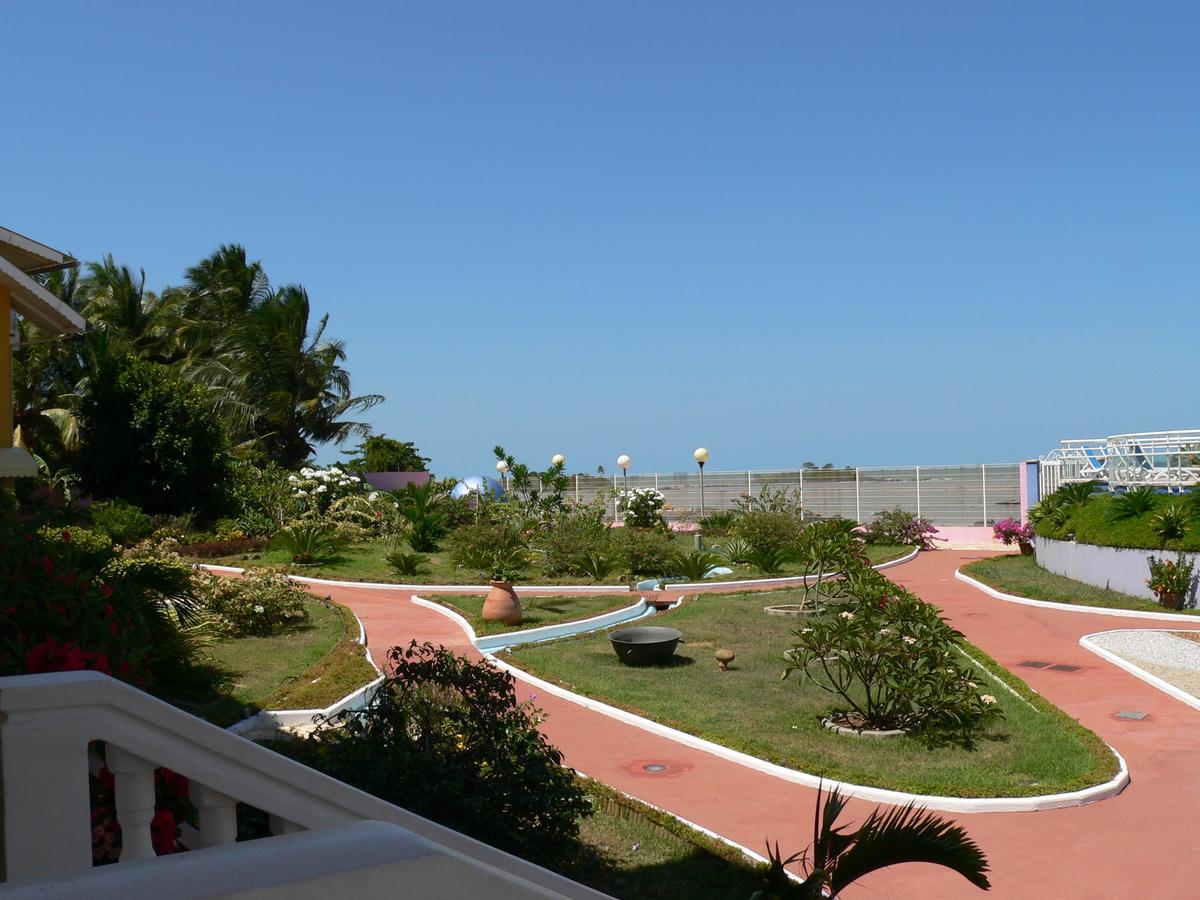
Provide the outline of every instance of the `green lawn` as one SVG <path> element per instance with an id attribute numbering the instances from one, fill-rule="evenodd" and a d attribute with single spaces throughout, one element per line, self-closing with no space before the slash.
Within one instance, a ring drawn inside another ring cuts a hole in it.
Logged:
<path id="1" fill-rule="evenodd" d="M 377 539 L 348 546 L 328 562 L 311 566 L 293 566 L 288 552 L 274 547 L 259 552 L 217 559 L 199 560 L 199 562 L 235 566 L 284 566 L 296 574 L 317 578 L 371 582 L 399 582 L 412 584 L 485 585 L 488 579 L 487 574 L 454 565 L 447 550 L 426 554 L 428 561 L 421 575 L 400 577 L 384 558 L 393 546 L 389 540 Z M 589 584 L 587 576 L 548 577 L 532 569 L 516 581 L 520 583 L 553 584 Z M 869 559 L 874 564 L 898 558 L 911 551 L 910 547 L 883 545 L 867 545 L 866 550 Z M 712 579 L 722 581 L 765 577 L 749 566 L 735 565 L 733 574 Z M 681 550 L 694 547 L 694 536 L 679 534 L 674 537 Z M 798 565 L 788 562 L 776 577 L 802 574 Z M 613 576 L 604 583 L 619 584 Z M 706 541 L 705 545 L 710 546 L 720 541 Z"/>
<path id="2" fill-rule="evenodd" d="M 961 567 L 964 573 L 998 590 L 1028 598 L 1063 603 L 1135 610 L 1164 612 L 1164 607 L 1153 601 L 1091 585 L 1049 572 L 1038 565 L 1033 556 L 1009 555 L 978 560 Z M 1196 610 L 1181 610 L 1185 613 L 1200 613 Z"/>
<path id="3" fill-rule="evenodd" d="M 304 625 L 270 637 L 251 637 L 221 640 L 205 648 L 215 666 L 228 674 L 227 695 L 241 705 L 252 709 L 319 708 L 329 705 L 378 676 L 355 642 L 358 634 L 358 625 L 348 609 L 311 596 L 304 603 L 310 617 Z"/>
<path id="4" fill-rule="evenodd" d="M 1024 796 L 1077 789 L 1106 780 L 1116 772 L 1116 762 L 1102 742 L 971 647 L 965 649 L 994 669 L 990 676 L 980 667 L 978 682 L 996 696 L 1006 718 L 982 733 L 973 749 L 928 746 L 922 740 L 907 737 L 879 742 L 837 736 L 821 727 L 820 719 L 831 711 L 835 697 L 792 677 L 782 682 L 783 659 L 797 621 L 764 614 L 763 606 L 799 602 L 797 590 L 735 595 L 702 595 L 682 608 L 655 618 L 655 623 L 675 627 L 684 633 L 673 667 L 631 668 L 619 664 L 605 633 L 518 648 L 504 658 L 582 693 L 756 756 L 817 775 L 912 792 L 961 796 Z M 731 648 L 738 656 L 727 672 L 720 672 L 712 656 L 717 647 Z M 993 680 L 996 676 L 1015 686 L 1027 703 Z"/>
<path id="5" fill-rule="evenodd" d="M 623 900 L 673 900 L 684 897 L 694 900 L 722 900 L 747 898 L 761 886 L 762 869 L 738 851 L 686 827 L 664 814 L 590 781 L 588 791 L 595 813 L 581 822 L 579 851 L 575 858 L 551 863 L 551 867 L 568 877 Z M 793 835 L 777 836 L 784 845 Z"/>
<path id="6" fill-rule="evenodd" d="M 522 607 L 523 618 L 519 625 L 511 626 L 496 622 L 485 622 L 482 618 L 482 609 L 485 597 L 481 595 L 432 595 L 429 599 L 442 603 L 463 615 L 470 623 L 478 636 L 523 630 L 591 617 L 605 612 L 630 606 L 638 602 L 640 594 L 555 596 L 522 595 L 518 586 L 517 591 Z"/>

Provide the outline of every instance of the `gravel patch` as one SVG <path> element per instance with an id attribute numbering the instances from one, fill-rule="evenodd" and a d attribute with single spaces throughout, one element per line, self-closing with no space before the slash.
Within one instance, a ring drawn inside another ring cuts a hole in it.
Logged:
<path id="1" fill-rule="evenodd" d="M 1093 643 L 1133 663 L 1146 671 L 1195 696 L 1200 698 L 1200 645 L 1194 637 L 1181 637 L 1167 632 L 1144 630 L 1129 630 L 1102 635 L 1092 639 Z"/>

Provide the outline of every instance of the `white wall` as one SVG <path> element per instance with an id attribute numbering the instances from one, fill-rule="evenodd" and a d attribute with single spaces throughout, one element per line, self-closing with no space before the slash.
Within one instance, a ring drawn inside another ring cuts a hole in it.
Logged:
<path id="1" fill-rule="evenodd" d="M 1149 576 L 1148 559 L 1152 556 L 1173 559 L 1177 556 L 1174 551 L 1127 549 L 1047 539 L 1039 536 L 1035 540 L 1037 563 L 1048 571 L 1099 587 L 1107 588 L 1151 600 L 1158 599 L 1145 583 Z M 1185 600 L 1185 606 L 1195 605 L 1197 585 L 1193 584 L 1192 592 Z"/>

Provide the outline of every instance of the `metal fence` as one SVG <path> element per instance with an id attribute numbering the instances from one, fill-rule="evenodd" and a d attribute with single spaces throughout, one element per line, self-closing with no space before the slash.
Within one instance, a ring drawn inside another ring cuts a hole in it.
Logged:
<path id="1" fill-rule="evenodd" d="M 704 512 L 733 508 L 735 499 L 758 495 L 764 488 L 789 490 L 798 496 L 805 515 L 816 517 L 841 517 L 867 522 L 879 511 L 901 508 L 928 519 L 938 526 L 986 526 L 1008 517 L 1020 518 L 1019 464 L 982 465 L 725 472 L 704 472 Z M 654 487 L 664 495 L 668 519 L 694 519 L 700 515 L 700 477 L 697 473 L 641 474 L 628 476 L 628 489 Z M 611 476 L 573 476 L 574 499 L 585 503 L 623 489 L 625 483 L 620 474 Z"/>

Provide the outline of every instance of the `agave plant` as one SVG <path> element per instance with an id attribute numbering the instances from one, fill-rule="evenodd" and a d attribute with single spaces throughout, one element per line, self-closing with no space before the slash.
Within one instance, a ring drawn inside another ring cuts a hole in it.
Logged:
<path id="1" fill-rule="evenodd" d="M 746 564 L 753 549 L 749 541 L 736 536 L 729 539 L 718 549 L 722 556 L 732 564 Z"/>
<path id="2" fill-rule="evenodd" d="M 781 571 L 788 555 L 782 549 L 773 547 L 754 547 L 747 556 L 747 560 L 756 570 L 764 575 L 775 575 Z"/>
<path id="3" fill-rule="evenodd" d="M 1144 486 L 1126 491 L 1113 499 L 1109 508 L 1109 518 L 1113 521 L 1120 521 L 1142 516 L 1154 510 L 1159 500 L 1159 495 L 1152 487 Z"/>
<path id="4" fill-rule="evenodd" d="M 1193 515 L 1187 507 L 1181 504 L 1172 504 L 1165 507 L 1149 520 L 1150 527 L 1160 539 L 1160 546 L 1165 547 L 1168 542 L 1182 539 L 1187 532 Z"/>
<path id="5" fill-rule="evenodd" d="M 699 581 L 705 578 L 710 570 L 722 562 L 722 558 L 714 553 L 702 550 L 691 550 L 677 551 L 672 557 L 671 567 L 678 574 L 691 581 Z"/>
<path id="6" fill-rule="evenodd" d="M 1087 481 L 1064 485 L 1045 497 L 1030 510 L 1029 517 L 1031 523 L 1037 528 L 1048 528 L 1052 530 L 1059 530 L 1066 527 L 1075 511 L 1088 502 L 1096 490 L 1099 482 Z"/>
<path id="7" fill-rule="evenodd" d="M 893 865 L 912 862 L 930 863 L 951 869 L 982 890 L 990 889 L 987 857 L 961 826 L 912 803 L 886 810 L 877 807 L 855 831 L 836 824 L 847 803 L 837 788 L 826 793 L 819 786 L 814 816 L 812 844 L 805 850 L 783 859 L 777 844 L 767 847 L 769 862 L 763 890 L 756 892 L 750 900 L 768 900 L 790 898 L 797 900 L 820 900 L 838 897 L 846 887 L 868 874 Z M 787 876 L 786 867 L 798 863 L 805 879 L 799 884 Z"/>
<path id="8" fill-rule="evenodd" d="M 276 540 L 283 549 L 290 554 L 292 562 L 300 564 L 312 564 L 328 560 L 337 553 L 343 543 L 333 526 L 320 522 L 299 522 L 281 530 L 277 535 Z"/>
<path id="9" fill-rule="evenodd" d="M 597 551 L 588 551 L 581 554 L 576 561 L 576 566 L 580 572 L 598 582 L 608 577 L 616 567 L 616 562 L 608 556 Z"/>
<path id="10" fill-rule="evenodd" d="M 396 548 L 387 554 L 386 561 L 400 576 L 411 577 L 420 575 L 424 572 L 423 565 L 429 559 L 425 555 L 414 552 L 408 552 L 400 548 Z"/>

